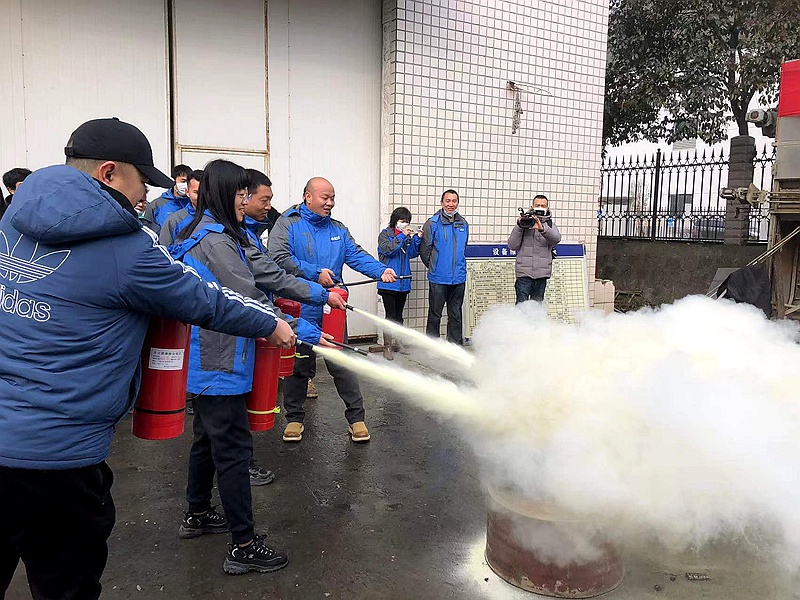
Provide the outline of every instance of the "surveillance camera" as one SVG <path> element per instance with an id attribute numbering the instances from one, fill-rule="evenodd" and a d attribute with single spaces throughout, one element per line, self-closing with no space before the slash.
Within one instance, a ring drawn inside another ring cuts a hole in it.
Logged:
<path id="1" fill-rule="evenodd" d="M 768 118 L 768 114 L 766 110 L 760 109 L 753 109 L 748 112 L 746 116 L 746 121 L 753 123 L 760 127 L 764 124 Z"/>
<path id="2" fill-rule="evenodd" d="M 775 122 L 775 112 L 772 108 L 767 110 L 761 109 L 753 109 L 746 114 L 746 121 L 753 123 L 758 127 L 763 127 L 771 125 Z"/>
<path id="3" fill-rule="evenodd" d="M 768 137 L 775 137 L 775 130 L 777 122 L 777 109 L 753 109 L 746 114 L 746 121 L 752 123 L 756 126 L 762 129 L 762 133 Z"/>

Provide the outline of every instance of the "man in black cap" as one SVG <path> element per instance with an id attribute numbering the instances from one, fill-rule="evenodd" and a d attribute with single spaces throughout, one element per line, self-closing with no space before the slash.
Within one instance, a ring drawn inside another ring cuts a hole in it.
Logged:
<path id="1" fill-rule="evenodd" d="M 99 598 L 100 580 L 107 558 L 107 541 L 116 517 L 110 490 L 114 476 L 106 463 L 113 431 L 128 412 L 137 395 L 140 379 L 140 353 L 151 313 L 236 336 L 267 337 L 273 344 L 289 349 L 297 339 L 287 322 L 277 319 L 271 308 L 200 278 L 195 272 L 172 260 L 151 231 L 141 226 L 132 205 L 146 194 L 146 184 L 169 188 L 173 181 L 154 167 L 150 144 L 138 128 L 113 118 L 87 121 L 74 132 L 66 148 L 67 163 L 38 170 L 25 181 L 0 224 L 0 328 L 5 336 L 0 348 L 0 514 L 7 516 L 0 530 L 0 598 L 4 596 L 20 559 L 24 562 L 32 595 L 37 600 L 82 600 Z M 254 570 L 263 570 L 264 555 L 275 556 L 260 537 L 252 558 Z M 226 518 L 217 514 L 208 531 L 227 531 Z"/>

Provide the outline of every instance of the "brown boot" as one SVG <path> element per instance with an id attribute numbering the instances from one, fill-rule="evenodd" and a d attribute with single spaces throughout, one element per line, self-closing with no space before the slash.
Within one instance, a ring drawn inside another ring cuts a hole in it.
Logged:
<path id="1" fill-rule="evenodd" d="M 368 429 L 363 421 L 359 421 L 354 423 L 349 426 L 348 430 L 351 435 L 351 439 L 355 442 L 368 442 L 370 439 L 370 435 Z"/>
<path id="2" fill-rule="evenodd" d="M 282 439 L 286 442 L 297 442 L 301 441 L 304 428 L 303 423 L 293 422 L 289 422 L 284 431 Z"/>
<path id="3" fill-rule="evenodd" d="M 307 391 L 306 398 L 311 399 L 315 399 L 319 397 L 319 395 L 314 385 L 313 380 L 309 379 L 307 387 Z"/>
<path id="4" fill-rule="evenodd" d="M 388 334 L 384 333 L 383 337 L 384 345 L 383 355 L 386 360 L 393 360 L 394 356 L 394 353 L 392 337 Z"/>

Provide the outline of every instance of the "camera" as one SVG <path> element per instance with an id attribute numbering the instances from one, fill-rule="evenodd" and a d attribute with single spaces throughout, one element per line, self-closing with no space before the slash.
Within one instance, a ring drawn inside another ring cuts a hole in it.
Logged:
<path id="1" fill-rule="evenodd" d="M 532 228 L 535 224 L 534 213 L 533 209 L 526 211 L 521 207 L 518 209 L 520 214 L 518 224 L 522 229 L 528 229 Z"/>
<path id="2" fill-rule="evenodd" d="M 763 134 L 767 137 L 775 137 L 776 133 L 777 119 L 777 109 L 755 109 L 749 111 L 746 115 L 746 121 L 752 123 L 761 129 Z"/>
<path id="3" fill-rule="evenodd" d="M 551 217 L 549 209 L 542 207 L 535 207 L 526 211 L 522 207 L 518 208 L 520 215 L 518 225 L 523 229 L 530 229 L 534 227 L 536 223 L 536 218 L 538 218 L 540 222 L 544 223 L 550 221 Z"/>

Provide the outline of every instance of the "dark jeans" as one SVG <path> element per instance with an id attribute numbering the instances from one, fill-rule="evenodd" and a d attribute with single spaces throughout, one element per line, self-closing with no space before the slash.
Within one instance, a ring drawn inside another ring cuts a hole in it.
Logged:
<path id="1" fill-rule="evenodd" d="M 316 373 L 316 356 L 312 349 L 306 350 L 307 346 L 299 348 L 295 358 L 293 374 L 284 380 L 284 409 L 287 422 L 303 422 L 305 416 L 304 405 L 306 399 L 308 380 L 313 379 Z M 325 364 L 334 381 L 335 386 L 346 407 L 345 416 L 349 424 L 365 420 L 365 414 L 363 400 L 357 376 L 350 371 L 344 368 L 326 360 Z"/>
<path id="2" fill-rule="evenodd" d="M 4 598 L 20 558 L 24 564 L 32 597 L 36 600 L 93 600 L 99 598 L 101 591 L 100 579 L 106 564 L 108 553 L 107 541 L 115 522 L 115 506 L 110 492 L 114 475 L 105 462 L 88 467 L 60 470 L 37 470 L 0 467 L 0 513 L 5 517 L 0 532 L 0 598 Z"/>
<path id="3" fill-rule="evenodd" d="M 427 335 L 438 338 L 440 337 L 440 326 L 444 305 L 447 304 L 447 313 L 448 319 L 446 340 L 452 343 L 463 345 L 462 328 L 462 308 L 465 290 L 465 283 L 450 285 L 437 284 L 429 282 L 429 307 L 426 330 Z"/>
<path id="4" fill-rule="evenodd" d="M 233 544 L 247 543 L 254 538 L 254 524 L 249 473 L 249 468 L 253 447 L 244 395 L 219 396 L 209 395 L 199 395 L 194 400 L 195 414 L 193 424 L 194 439 L 190 452 L 186 498 L 191 512 L 203 512 L 210 507 L 214 476 L 216 471 L 219 495 L 229 527 Z"/>
<path id="5" fill-rule="evenodd" d="M 547 278 L 532 278 L 525 276 L 515 279 L 516 305 L 529 300 L 534 300 L 538 302 L 542 302 L 545 294 L 547 282 Z"/>
<path id="6" fill-rule="evenodd" d="M 387 320 L 403 324 L 403 312 L 409 292 L 403 292 L 388 290 L 379 290 L 378 293 L 382 298 L 385 310 Z"/>

